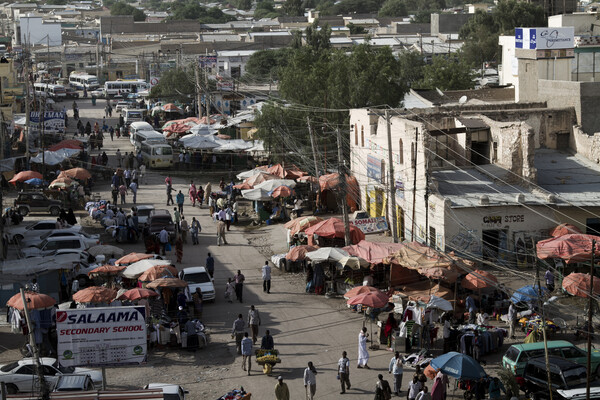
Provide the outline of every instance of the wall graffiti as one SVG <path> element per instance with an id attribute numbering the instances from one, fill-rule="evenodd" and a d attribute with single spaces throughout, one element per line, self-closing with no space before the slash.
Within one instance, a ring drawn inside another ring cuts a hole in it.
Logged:
<path id="1" fill-rule="evenodd" d="M 447 241 L 449 250 L 453 250 L 459 252 L 469 253 L 478 255 L 482 255 L 481 242 L 477 230 L 470 230 L 460 229 L 459 233 L 454 236 Z"/>

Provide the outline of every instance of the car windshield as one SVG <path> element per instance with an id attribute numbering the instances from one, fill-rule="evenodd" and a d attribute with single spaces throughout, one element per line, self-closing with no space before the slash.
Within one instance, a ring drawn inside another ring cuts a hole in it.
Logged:
<path id="1" fill-rule="evenodd" d="M 138 216 L 148 216 L 152 210 L 153 209 L 147 208 L 149 209 L 142 209 L 138 210 Z"/>
<path id="2" fill-rule="evenodd" d="M 572 387 L 583 384 L 587 383 L 587 369 L 583 367 L 579 368 L 574 368 L 564 371 L 563 372 L 564 377 L 568 387 Z"/>
<path id="3" fill-rule="evenodd" d="M 18 366 L 18 362 L 12 362 L 1 367 L 0 370 L 0 371 L 5 372 L 9 372 L 16 368 Z"/>
<path id="4" fill-rule="evenodd" d="M 155 155 L 172 155 L 172 151 L 171 147 L 158 147 L 154 149 Z"/>
<path id="5" fill-rule="evenodd" d="M 189 283 L 194 284 L 206 283 L 210 282 L 210 278 L 208 274 L 209 273 L 203 272 L 201 273 L 189 273 L 191 274 L 186 273 L 184 276 L 184 280 Z"/>

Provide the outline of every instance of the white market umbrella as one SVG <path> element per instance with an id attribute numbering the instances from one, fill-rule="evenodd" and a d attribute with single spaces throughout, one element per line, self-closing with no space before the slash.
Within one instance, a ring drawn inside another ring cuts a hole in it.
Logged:
<path id="1" fill-rule="evenodd" d="M 288 186 L 289 188 L 293 188 L 296 186 L 296 182 L 294 180 L 286 179 L 271 179 L 273 180 L 268 180 L 254 186 L 255 189 L 263 189 L 269 191 L 271 191 L 280 186 Z"/>
<path id="2" fill-rule="evenodd" d="M 337 262 L 341 260 L 346 257 L 349 257 L 349 253 L 340 248 L 328 247 L 324 247 L 314 251 L 306 254 L 306 258 L 308 258 L 314 262 L 318 262 L 331 261 Z"/>
<path id="3" fill-rule="evenodd" d="M 251 189 L 243 190 L 241 191 L 242 197 L 243 197 L 248 200 L 259 201 L 267 201 L 272 200 L 272 199 L 267 190 L 258 188 L 255 188 Z"/>
<path id="4" fill-rule="evenodd" d="M 454 309 L 449 301 L 434 295 L 431 295 L 430 299 L 427 305 L 427 308 L 435 308 L 439 309 L 443 311 L 451 311 Z"/>
<path id="5" fill-rule="evenodd" d="M 236 175 L 237 179 L 242 181 L 255 175 L 260 173 L 264 174 L 268 174 L 268 172 L 264 169 L 256 168 L 251 170 L 242 172 Z"/>
<path id="6" fill-rule="evenodd" d="M 146 260 L 141 260 L 130 265 L 124 270 L 120 273 L 123 277 L 131 279 L 135 279 L 140 276 L 148 269 L 154 266 L 159 265 L 171 265 L 171 262 L 169 260 L 165 260 L 145 259 Z"/>

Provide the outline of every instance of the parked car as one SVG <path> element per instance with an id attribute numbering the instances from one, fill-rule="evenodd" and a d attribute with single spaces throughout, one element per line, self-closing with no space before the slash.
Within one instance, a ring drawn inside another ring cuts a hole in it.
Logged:
<path id="1" fill-rule="evenodd" d="M 126 100 L 119 100 L 115 106 L 115 111 L 117 112 L 121 112 L 125 109 L 131 106 L 131 102 Z"/>
<path id="2" fill-rule="evenodd" d="M 148 220 L 150 213 L 156 208 L 152 205 L 138 205 L 140 206 L 136 206 L 137 209 L 138 223 L 141 227 L 142 226 L 148 223 Z"/>
<path id="3" fill-rule="evenodd" d="M 53 254 L 58 250 L 71 249 L 71 250 L 82 251 L 86 250 L 90 247 L 81 236 L 60 236 L 56 237 L 51 237 L 44 240 L 37 245 L 37 246 L 21 249 L 22 256 L 26 258 L 32 257 L 45 256 Z"/>
<path id="4" fill-rule="evenodd" d="M 186 390 L 185 390 L 180 386 L 175 384 L 157 383 L 150 383 L 143 388 L 146 389 L 163 389 L 163 398 L 166 400 L 185 400 L 185 394 L 190 393 Z"/>
<path id="5" fill-rule="evenodd" d="M 79 98 L 79 93 L 73 88 L 69 86 L 65 86 L 66 96 L 67 99 L 75 99 Z"/>
<path id="6" fill-rule="evenodd" d="M 19 243 L 23 240 L 38 239 L 43 235 L 48 233 L 56 229 L 56 220 L 41 220 L 28 225 L 21 225 L 10 227 L 7 231 L 9 240 L 15 243 Z M 79 232 L 83 232 L 83 228 L 79 225 L 75 225 L 63 229 L 79 233 Z"/>
<path id="7" fill-rule="evenodd" d="M 24 248 L 31 247 L 35 246 L 46 239 L 50 237 L 59 237 L 74 236 L 81 237 L 89 248 L 101 243 L 100 240 L 100 236 L 96 234 L 92 235 L 86 233 L 81 230 L 77 231 L 68 228 L 66 229 L 56 229 L 46 233 L 38 237 L 25 239 L 21 241 L 21 247 Z"/>
<path id="8" fill-rule="evenodd" d="M 579 364 L 557 356 L 549 356 L 548 361 L 552 385 L 552 399 L 586 399 L 587 368 Z M 522 378 L 518 378 L 521 389 L 526 392 L 531 400 L 551 399 L 550 393 L 548 389 L 547 372 L 546 361 L 545 357 L 537 357 L 528 360 L 526 364 Z M 596 380 L 591 382 L 590 398 L 600 399 L 600 382 Z"/>
<path id="9" fill-rule="evenodd" d="M 63 203 L 58 200 L 49 199 L 46 195 L 40 192 L 20 192 L 17 198 L 14 202 L 14 206 L 24 217 L 31 212 L 47 212 L 54 216 L 58 216 Z"/>
<path id="10" fill-rule="evenodd" d="M 214 302 L 216 295 L 214 285 L 214 280 L 206 270 L 206 268 L 202 266 L 192 267 L 184 268 L 179 274 L 179 278 L 187 282 L 191 294 L 195 293 L 197 286 L 201 289 L 203 301 L 209 301 Z"/>
<path id="11" fill-rule="evenodd" d="M 96 89 L 88 93 L 91 98 L 92 96 L 96 98 L 104 98 L 105 96 L 104 90 L 102 89 Z"/>
<path id="12" fill-rule="evenodd" d="M 151 211 L 148 217 L 148 226 L 151 234 L 156 234 L 160 233 L 164 226 L 169 234 L 169 239 L 172 243 L 175 238 L 175 225 L 172 219 L 171 215 L 169 211 L 165 209 L 156 209 Z"/>
<path id="13" fill-rule="evenodd" d="M 87 374 L 63 374 L 58 377 L 56 384 L 53 391 L 55 392 L 70 391 L 68 392 L 79 391 L 90 391 L 95 390 L 95 387 L 91 377 Z"/>
<path id="14" fill-rule="evenodd" d="M 505 369 L 509 369 L 517 376 L 522 376 L 526 364 L 530 359 L 542 356 L 544 355 L 544 342 L 531 343 L 517 344 L 510 346 L 502 359 L 502 364 Z M 548 341 L 547 344 L 549 355 L 561 357 L 581 365 L 586 365 L 587 359 L 587 351 L 579 348 L 567 341 L 557 340 L 559 341 Z M 592 350 L 591 359 L 592 370 L 595 375 L 599 376 L 600 354 L 600 350 Z"/>
<path id="15" fill-rule="evenodd" d="M 32 392 L 39 389 L 39 381 L 35 369 L 35 363 L 33 358 L 22 358 L 24 359 L 0 366 L 0 382 L 5 382 L 8 394 L 14 394 L 20 392 Z M 84 374 L 90 376 L 94 384 L 101 385 L 102 381 L 102 372 L 85 368 L 61 367 L 55 358 L 40 358 L 40 362 L 44 371 L 44 376 L 51 388 L 55 385 L 59 377 L 64 374 Z"/>

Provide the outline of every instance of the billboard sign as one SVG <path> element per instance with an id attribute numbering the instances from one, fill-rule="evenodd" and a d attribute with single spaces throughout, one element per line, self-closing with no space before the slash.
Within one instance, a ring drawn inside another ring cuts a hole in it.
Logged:
<path id="1" fill-rule="evenodd" d="M 58 132 L 65 132 L 65 113 L 61 111 L 45 111 L 43 119 L 44 119 L 44 128 L 45 132 L 49 133 Z M 37 131 L 41 131 L 40 118 L 40 111 L 30 111 L 30 125 L 32 130 Z"/>
<path id="2" fill-rule="evenodd" d="M 217 56 L 213 56 L 203 55 L 199 57 L 199 66 L 203 68 L 205 67 L 213 69 L 217 67 Z"/>
<path id="3" fill-rule="evenodd" d="M 130 307 L 114 307 L 59 310 L 56 314 L 58 341 L 58 359 L 61 366 L 101 366 L 131 364 L 140 364 L 146 360 L 147 350 L 145 314 L 145 307 L 128 306 Z"/>
<path id="4" fill-rule="evenodd" d="M 217 90 L 226 91 L 233 91 L 234 87 L 234 83 L 231 81 L 219 81 L 221 82 L 217 82 Z"/>
<path id="5" fill-rule="evenodd" d="M 382 164 L 381 160 L 371 155 L 367 155 L 367 178 L 378 180 L 376 181 L 381 182 L 382 178 Z"/>
<path id="6" fill-rule="evenodd" d="M 386 218 L 382 216 L 382 217 L 369 218 L 350 220 L 349 223 L 357 227 L 365 234 L 376 233 L 386 231 L 389 229 L 388 224 Z"/>
<path id="7" fill-rule="evenodd" d="M 537 49 L 541 50 L 554 49 L 565 49 L 574 48 L 574 27 L 563 27 L 561 28 L 548 27 L 544 28 L 515 28 L 515 47 L 519 49 Z"/>

